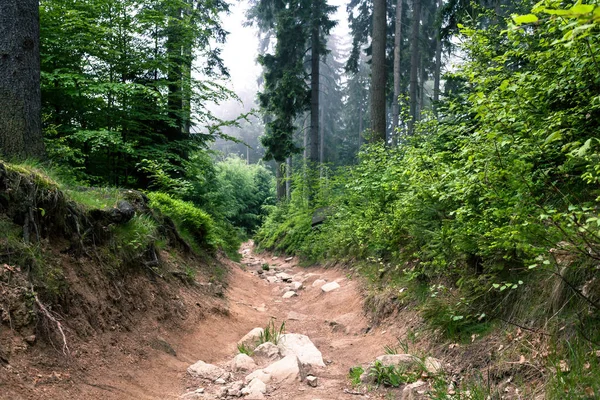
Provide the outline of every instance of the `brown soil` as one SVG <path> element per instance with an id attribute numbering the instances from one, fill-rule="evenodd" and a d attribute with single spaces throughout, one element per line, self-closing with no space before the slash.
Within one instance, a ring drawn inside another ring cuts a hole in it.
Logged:
<path id="1" fill-rule="evenodd" d="M 312 388 L 300 383 L 296 387 L 277 388 L 269 397 L 275 399 L 321 399 L 360 398 L 343 390 L 352 391 L 347 376 L 350 367 L 372 361 L 374 357 L 383 353 L 383 346 L 394 343 L 409 324 L 371 328 L 364 315 L 360 284 L 342 269 L 304 268 L 297 266 L 294 259 L 287 263 L 268 254 L 257 255 L 245 254 L 243 262 L 255 260 L 268 263 L 275 268 L 313 274 L 297 297 L 286 300 L 282 299 L 282 283 L 270 284 L 257 276 L 256 269 L 224 260 L 229 270 L 228 285 L 224 298 L 210 296 L 196 286 L 164 284 L 158 279 L 148 291 L 148 276 L 140 276 L 125 283 L 130 289 L 145 293 L 144 298 L 137 298 L 139 311 L 127 313 L 129 323 L 109 327 L 103 332 L 92 331 L 89 337 L 81 339 L 72 329 L 66 329 L 71 352 L 69 357 L 62 356 L 59 342 L 55 349 L 43 343 L 27 344 L 21 335 L 0 332 L 0 338 L 11 336 L 13 353 L 9 364 L 0 361 L 0 399 L 104 399 L 177 399 L 184 393 L 197 387 L 186 374 L 187 367 L 198 360 L 223 365 L 237 353 L 236 342 L 252 328 L 265 326 L 271 318 L 286 322 L 286 332 L 306 334 L 322 352 L 328 366 L 319 377 L 319 387 Z M 317 278 L 340 282 L 341 288 L 331 293 L 323 293 L 311 284 Z M 163 307 L 155 307 L 157 301 L 168 289 L 171 298 L 158 303 Z M 300 315 L 300 320 L 287 318 L 291 310 Z M 106 313 L 106 304 L 98 303 L 98 313 Z M 251 249 L 252 243 L 247 243 L 242 250 Z M 170 310 L 172 315 L 165 315 L 165 310 Z M 179 310 L 172 304 L 180 304 Z M 81 279 L 74 275 L 71 280 Z M 176 355 L 168 354 L 174 350 Z"/>

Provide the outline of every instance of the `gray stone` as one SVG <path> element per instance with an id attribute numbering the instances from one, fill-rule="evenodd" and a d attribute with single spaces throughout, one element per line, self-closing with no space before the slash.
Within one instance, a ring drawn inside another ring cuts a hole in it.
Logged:
<path id="1" fill-rule="evenodd" d="M 211 364 L 208 364 L 200 360 L 194 364 L 188 367 L 187 371 L 190 375 L 215 382 L 214 381 L 226 375 L 226 371 L 221 368 Z"/>
<path id="2" fill-rule="evenodd" d="M 318 379 L 316 376 L 310 375 L 306 377 L 306 381 L 309 386 L 313 387 L 317 387 L 318 385 Z"/>
<path id="3" fill-rule="evenodd" d="M 331 283 L 324 284 L 321 288 L 322 291 L 326 293 L 336 290 L 340 288 L 340 285 L 336 282 L 329 282 Z"/>

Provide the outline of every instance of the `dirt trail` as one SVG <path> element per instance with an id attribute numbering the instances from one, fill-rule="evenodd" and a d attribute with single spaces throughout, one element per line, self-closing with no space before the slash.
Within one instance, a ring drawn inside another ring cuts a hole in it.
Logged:
<path id="1" fill-rule="evenodd" d="M 233 269 L 227 297 L 231 303 L 230 325 L 227 334 L 211 338 L 209 347 L 225 350 L 226 356 L 214 354 L 205 358 L 198 353 L 198 359 L 218 365 L 225 365 L 237 352 L 237 342 L 253 327 L 264 327 L 271 318 L 275 318 L 277 326 L 285 320 L 287 333 L 297 333 L 307 335 L 321 352 L 327 366 L 318 374 L 319 384 L 315 389 L 302 382 L 270 388 L 269 399 L 316 399 L 320 400 L 350 398 L 357 399 L 362 397 L 344 391 L 352 391 L 348 378 L 349 369 L 354 366 L 367 364 L 383 352 L 384 345 L 392 343 L 396 340 L 389 329 L 372 328 L 364 315 L 359 282 L 348 277 L 346 271 L 334 268 L 326 269 L 319 267 L 304 268 L 297 265 L 297 260 L 281 257 L 274 257 L 269 254 L 254 255 L 252 243 L 248 242 L 242 248 L 242 265 L 247 265 L 246 270 Z M 269 264 L 271 272 L 283 272 L 303 278 L 303 288 L 297 291 L 298 295 L 287 299 L 282 298 L 288 283 L 280 282 L 272 283 L 258 275 L 262 264 Z M 338 283 L 340 288 L 328 293 L 321 291 L 322 283 L 312 287 L 317 279 Z M 198 387 L 190 383 L 187 389 L 192 390 Z M 370 398 L 377 396 L 371 393 Z"/>
<path id="2" fill-rule="evenodd" d="M 285 257 L 274 257 L 269 254 L 254 254 L 252 241 L 242 246 L 243 259 L 241 264 L 229 262 L 228 285 L 224 299 L 199 297 L 198 293 L 176 289 L 171 296 L 188 305 L 187 316 L 174 325 L 155 318 L 147 318 L 129 330 L 116 329 L 77 343 L 70 359 L 63 359 L 54 352 L 35 346 L 23 352 L 25 356 L 21 361 L 0 367 L 0 399 L 128 400 L 179 399 L 185 393 L 198 387 L 198 383 L 187 375 L 186 368 L 199 360 L 223 366 L 238 353 L 237 342 L 254 327 L 265 327 L 272 317 L 279 323 L 286 321 L 286 332 L 307 335 L 321 352 L 327 367 L 318 373 L 319 384 L 315 389 L 301 382 L 281 387 L 270 385 L 267 399 L 357 399 L 363 397 L 345 393 L 344 389 L 351 390 L 348 378 L 349 368 L 360 364 L 365 365 L 384 352 L 382 346 L 396 342 L 395 333 L 402 332 L 404 326 L 371 328 L 363 313 L 363 304 L 359 282 L 346 275 L 348 271 L 342 269 L 315 267 L 305 268 L 298 266 L 296 258 L 285 262 Z M 271 283 L 259 277 L 258 271 L 263 263 L 269 264 L 273 270 L 308 276 L 297 296 L 289 299 L 282 299 L 284 283 Z M 325 294 L 318 286 L 311 286 L 316 279 L 339 283 L 340 288 Z M 177 351 L 175 356 L 149 344 L 158 337 Z M 378 396 L 370 393 L 371 399 Z"/>

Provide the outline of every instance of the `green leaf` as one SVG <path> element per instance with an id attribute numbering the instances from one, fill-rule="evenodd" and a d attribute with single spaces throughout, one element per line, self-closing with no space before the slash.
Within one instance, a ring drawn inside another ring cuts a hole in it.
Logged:
<path id="1" fill-rule="evenodd" d="M 545 144 L 547 144 L 562 139 L 562 135 L 560 131 L 555 131 L 547 137 L 544 143 Z"/>
<path id="2" fill-rule="evenodd" d="M 536 22 L 538 21 L 538 17 L 536 15 L 532 14 L 526 14 L 524 15 L 513 15 L 512 17 L 514 21 L 517 25 L 532 23 Z"/>
<path id="3" fill-rule="evenodd" d="M 571 7 L 570 11 L 574 14 L 587 14 L 591 13 L 594 9 L 594 5 L 579 4 L 572 7 Z"/>

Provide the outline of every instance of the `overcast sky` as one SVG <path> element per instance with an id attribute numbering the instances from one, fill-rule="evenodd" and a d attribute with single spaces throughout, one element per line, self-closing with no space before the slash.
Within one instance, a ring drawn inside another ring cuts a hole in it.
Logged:
<path id="1" fill-rule="evenodd" d="M 247 0 L 235 1 L 230 6 L 231 14 L 222 16 L 223 28 L 229 32 L 226 43 L 223 48 L 222 56 L 226 65 L 230 71 L 231 77 L 228 87 L 240 95 L 244 93 L 257 93 L 257 79 L 261 73 L 261 68 L 256 62 L 258 46 L 257 32 L 256 28 L 243 26 L 246 19 L 245 16 L 249 5 Z M 346 9 L 347 0 L 327 0 L 330 5 L 338 6 L 338 11 L 332 16 L 338 23 L 332 34 L 343 37 L 348 35 L 348 29 Z M 240 113 L 249 111 L 251 104 L 246 104 L 243 108 L 240 104 Z M 219 115 L 218 110 L 214 110 Z"/>

